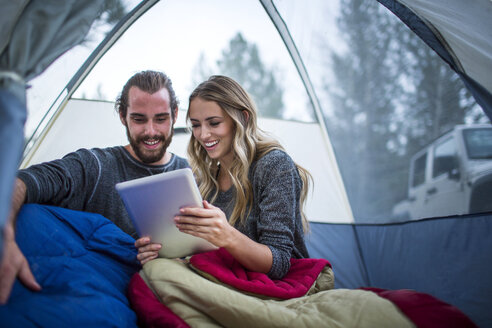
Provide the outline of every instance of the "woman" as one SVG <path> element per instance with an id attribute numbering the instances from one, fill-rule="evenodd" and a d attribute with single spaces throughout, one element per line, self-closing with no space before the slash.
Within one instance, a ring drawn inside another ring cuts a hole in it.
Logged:
<path id="1" fill-rule="evenodd" d="M 310 176 L 306 170 L 294 163 L 278 142 L 267 137 L 257 126 L 257 113 L 254 103 L 244 89 L 232 79 L 224 76 L 212 76 L 196 88 L 190 96 L 187 118 L 191 124 L 192 134 L 188 150 L 189 160 L 204 199 L 203 208 L 182 208 L 179 216 L 175 217 L 176 225 L 180 231 L 205 239 L 217 246 L 225 248 L 236 260 L 249 270 L 268 274 L 271 279 L 281 279 L 290 268 L 290 259 L 309 257 L 304 240 L 304 232 L 308 226 L 307 221 L 302 212 L 302 206 L 306 198 Z M 138 258 L 142 264 L 156 257 L 161 245 L 151 244 L 148 238 L 140 238 L 135 244 L 139 251 Z"/>

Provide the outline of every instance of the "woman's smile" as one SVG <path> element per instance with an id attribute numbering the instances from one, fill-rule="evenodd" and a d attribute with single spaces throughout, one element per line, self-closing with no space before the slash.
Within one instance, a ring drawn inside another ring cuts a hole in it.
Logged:
<path id="1" fill-rule="evenodd" d="M 218 144 L 218 141 L 216 140 L 211 142 L 206 142 L 205 145 L 207 148 L 210 148 Z"/>

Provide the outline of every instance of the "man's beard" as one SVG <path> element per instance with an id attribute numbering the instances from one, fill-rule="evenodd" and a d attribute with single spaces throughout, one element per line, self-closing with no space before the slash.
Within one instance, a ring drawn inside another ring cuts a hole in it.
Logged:
<path id="1" fill-rule="evenodd" d="M 172 141 L 173 133 L 173 126 L 167 139 L 164 135 L 152 136 L 145 136 L 134 138 L 131 136 L 128 127 L 126 126 L 127 137 L 133 150 L 136 155 L 143 163 L 148 164 L 154 163 L 160 161 L 164 156 L 168 147 Z M 160 142 L 160 147 L 152 151 L 142 148 L 145 147 L 141 145 L 142 141 L 149 139 L 156 140 Z"/>

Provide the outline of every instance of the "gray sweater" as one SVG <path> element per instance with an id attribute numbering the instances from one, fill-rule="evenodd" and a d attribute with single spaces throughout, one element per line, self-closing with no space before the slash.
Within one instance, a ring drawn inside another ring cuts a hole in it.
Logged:
<path id="1" fill-rule="evenodd" d="M 116 183 L 173 170 L 188 167 L 188 162 L 184 159 L 173 154 L 171 160 L 166 165 L 146 165 L 136 160 L 121 146 L 102 149 L 97 148 L 91 149 L 81 149 L 67 155 L 61 159 L 32 166 L 26 169 L 19 171 L 18 176 L 26 185 L 27 189 L 26 202 L 48 204 L 76 210 L 99 213 L 112 221 L 125 232 L 135 238 L 138 237 L 120 197 L 115 188 Z"/>
<path id="2" fill-rule="evenodd" d="M 273 256 L 272 268 L 268 274 L 272 279 L 281 279 L 290 268 L 290 258 L 305 258 L 309 257 L 305 243 L 300 210 L 300 195 L 302 184 L 297 168 L 288 154 L 279 150 L 273 150 L 253 163 L 249 171 L 249 178 L 252 184 L 253 192 L 253 207 L 244 225 L 236 222 L 236 228 L 253 240 L 269 247 Z M 214 205 L 222 209 L 229 220 L 234 204 L 234 186 L 227 191 L 219 193 Z"/>

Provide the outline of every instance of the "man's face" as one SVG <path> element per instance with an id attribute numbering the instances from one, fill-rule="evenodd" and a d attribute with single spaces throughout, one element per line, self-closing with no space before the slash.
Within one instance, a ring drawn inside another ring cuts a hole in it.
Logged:
<path id="1" fill-rule="evenodd" d="M 126 117 L 120 117 L 121 121 L 126 127 L 128 139 L 131 147 L 129 150 L 136 159 L 144 163 L 149 164 L 156 165 L 165 163 L 164 157 L 167 149 L 172 139 L 174 122 L 171 115 L 170 100 L 169 94 L 166 87 L 152 94 L 147 93 L 134 86 L 129 89 L 128 106 Z"/>

